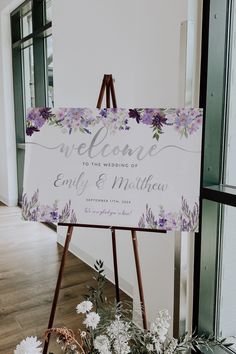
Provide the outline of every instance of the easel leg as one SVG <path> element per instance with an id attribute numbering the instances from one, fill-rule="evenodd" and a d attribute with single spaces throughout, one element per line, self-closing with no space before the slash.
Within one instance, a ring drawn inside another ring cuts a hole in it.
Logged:
<path id="1" fill-rule="evenodd" d="M 106 87 L 106 108 L 110 108 L 110 78 L 111 80 L 110 75 L 108 78 L 107 76 Z"/>
<path id="2" fill-rule="evenodd" d="M 115 229 L 112 229 L 112 243 L 113 255 L 114 273 L 115 282 L 116 292 L 116 300 L 118 304 L 120 301 L 119 283 L 118 270 L 117 255 L 116 240 Z"/>
<path id="3" fill-rule="evenodd" d="M 175 232 L 175 249 L 174 270 L 174 313 L 173 334 L 175 338 L 178 338 L 180 334 L 180 292 L 181 272 L 181 233 L 179 232 Z"/>
<path id="4" fill-rule="evenodd" d="M 145 304 L 143 287 L 142 280 L 141 269 L 139 257 L 138 247 L 138 243 L 136 233 L 136 231 L 132 230 L 131 230 L 133 246 L 135 261 L 137 277 L 139 290 L 140 301 L 142 309 L 143 328 L 146 329 L 147 329 L 147 321 Z"/>
<path id="5" fill-rule="evenodd" d="M 60 289 L 64 270 L 66 257 L 68 252 L 69 245 L 71 240 L 73 230 L 73 226 L 68 226 L 67 234 L 64 246 L 64 249 L 62 257 L 59 271 L 57 281 L 56 287 L 55 291 L 52 305 L 51 312 L 48 325 L 48 329 L 52 328 L 54 320 L 59 294 Z M 50 340 L 50 335 L 49 333 L 48 339 L 44 344 L 43 354 L 47 354 L 47 352 Z"/>

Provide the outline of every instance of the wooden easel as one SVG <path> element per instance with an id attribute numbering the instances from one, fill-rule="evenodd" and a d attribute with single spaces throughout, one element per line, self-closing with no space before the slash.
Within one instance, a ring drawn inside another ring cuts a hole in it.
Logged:
<path id="1" fill-rule="evenodd" d="M 117 258 L 116 235 L 116 230 L 127 230 L 131 232 L 132 240 L 135 262 L 138 285 L 139 291 L 140 302 L 142 313 L 143 328 L 147 330 L 147 320 L 145 303 L 141 271 L 140 261 L 139 257 L 137 236 L 136 231 L 166 233 L 166 231 L 162 230 L 139 228 L 133 228 L 116 226 L 100 225 L 77 224 L 59 223 L 58 226 L 67 226 L 67 231 L 62 258 L 58 275 L 50 316 L 48 324 L 48 329 L 52 328 L 54 320 L 61 284 L 62 279 L 64 270 L 66 258 L 71 240 L 74 227 L 86 228 L 107 229 L 111 229 L 113 258 L 114 274 L 116 294 L 116 301 L 119 302 L 120 300 L 119 286 L 118 265 Z M 104 75 L 98 99 L 97 106 L 100 110 L 103 100 L 105 91 L 106 91 L 106 108 L 110 108 L 110 97 L 112 101 L 113 108 L 117 108 L 115 92 L 114 88 L 112 75 Z M 50 338 L 50 333 L 48 339 L 44 344 L 43 354 L 47 354 Z"/>

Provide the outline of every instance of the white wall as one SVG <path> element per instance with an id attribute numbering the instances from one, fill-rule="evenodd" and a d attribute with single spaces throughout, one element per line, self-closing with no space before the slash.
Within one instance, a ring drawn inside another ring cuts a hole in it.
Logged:
<path id="1" fill-rule="evenodd" d="M 54 0 L 53 17 L 53 34 L 55 101 L 55 106 L 95 106 L 103 74 L 112 73 L 115 78 L 115 85 L 119 107 L 144 107 L 179 106 L 180 30 L 181 21 L 187 21 L 187 0 L 118 0 L 102 0 L 98 1 L 90 0 L 70 0 L 65 2 Z M 149 320 L 154 317 L 158 309 L 168 308 L 171 314 L 173 309 L 173 288 L 174 266 L 173 262 L 174 246 L 174 235 L 163 236 L 145 233 L 138 235 L 140 247 L 140 253 Z M 109 231 L 105 231 L 83 229 L 75 231 L 72 246 L 73 251 L 92 266 L 95 258 L 100 258 L 104 260 L 107 267 L 107 274 L 112 278 L 111 240 Z M 121 286 L 138 300 L 130 233 L 118 232 L 118 251 Z M 59 229 L 59 238 L 61 242 L 64 230 Z"/>
<path id="2" fill-rule="evenodd" d="M 65 2 L 54 0 L 53 18 L 54 54 L 55 69 L 54 73 L 55 87 L 55 101 L 57 105 L 68 106 L 95 106 L 103 73 L 112 73 L 116 80 L 116 89 L 119 107 L 138 106 L 156 106 L 178 105 L 179 57 L 180 23 L 187 19 L 187 0 L 128 0 L 102 0 L 98 1 L 92 0 L 70 0 Z"/>
<path id="3" fill-rule="evenodd" d="M 202 20 L 202 16 L 203 0 L 188 0 L 188 21 L 193 24 L 194 28 L 193 39 L 193 59 L 192 57 L 193 63 L 193 69 L 192 76 L 193 74 L 192 91 L 192 102 L 193 106 L 197 106 L 199 104 L 200 84 L 200 78 L 201 58 L 201 54 Z"/>
<path id="4" fill-rule="evenodd" d="M 20 4 L 20 0 L 6 0 L 0 2 L 0 128 L 0 140 L 1 144 L 0 153 L 0 201 L 4 202 L 7 205 L 12 206 L 17 205 L 17 183 L 16 160 L 15 126 L 14 119 L 13 97 L 12 74 L 11 43 L 10 18 L 9 13 Z"/>

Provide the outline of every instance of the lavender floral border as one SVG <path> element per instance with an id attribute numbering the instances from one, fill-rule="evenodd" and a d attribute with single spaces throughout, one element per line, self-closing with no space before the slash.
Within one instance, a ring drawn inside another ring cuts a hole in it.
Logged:
<path id="1" fill-rule="evenodd" d="M 194 205 L 192 211 L 190 208 L 185 198 L 182 196 L 181 203 L 181 210 L 175 213 L 171 212 L 166 212 L 163 206 L 159 206 L 159 212 L 157 216 L 155 216 L 152 210 L 147 203 L 145 211 L 140 218 L 138 224 L 138 228 L 157 229 L 161 229 L 169 231 L 172 230 L 177 230 L 191 232 L 198 232 L 199 206 L 197 202 Z M 30 221 L 37 221 L 55 223 L 61 222 L 75 224 L 78 222 L 75 211 L 71 207 L 71 203 L 70 199 L 59 213 L 58 201 L 55 201 L 52 206 L 48 205 L 43 205 L 39 203 L 39 190 L 37 190 L 29 200 L 25 192 L 23 196 L 22 201 L 22 215 L 25 220 Z"/>
<path id="2" fill-rule="evenodd" d="M 199 212 L 199 204 L 196 202 L 191 210 L 185 198 L 182 195 L 181 202 L 181 210 L 177 213 L 169 212 L 165 211 L 164 207 L 162 206 L 159 207 L 159 212 L 157 216 L 155 216 L 151 208 L 150 208 L 147 203 L 145 211 L 140 218 L 138 223 L 138 227 L 143 228 L 157 229 L 170 230 L 177 230 L 191 232 L 198 232 Z"/>
<path id="3" fill-rule="evenodd" d="M 39 202 L 39 191 L 38 189 L 28 201 L 26 192 L 23 196 L 22 201 L 22 215 L 25 220 L 32 221 L 50 222 L 51 223 L 67 222 L 73 224 L 77 224 L 77 219 L 75 211 L 71 207 L 71 201 L 69 200 L 62 209 L 59 213 L 58 202 L 59 201 L 55 201 L 52 206 L 48 205 L 41 205 Z"/>
<path id="4" fill-rule="evenodd" d="M 166 127 L 171 126 L 178 132 L 179 136 L 187 138 L 191 135 L 198 131 L 202 124 L 203 110 L 196 108 L 182 108 L 178 109 L 170 108 L 151 109 L 145 108 L 123 109 L 119 108 L 103 109 L 99 110 L 95 116 L 94 111 L 88 108 L 61 108 L 52 111 L 52 109 L 47 107 L 42 108 L 30 108 L 26 118 L 26 134 L 31 137 L 35 132 L 39 132 L 42 127 L 46 124 L 60 128 L 63 133 L 71 133 L 79 130 L 80 132 L 90 134 L 91 132 L 91 127 L 101 122 L 105 126 L 112 132 L 118 130 L 122 130 L 126 131 L 130 129 L 129 121 L 131 119 L 135 120 L 137 124 L 143 124 L 149 126 L 152 130 L 154 139 L 159 140 L 160 136 L 164 133 Z"/>

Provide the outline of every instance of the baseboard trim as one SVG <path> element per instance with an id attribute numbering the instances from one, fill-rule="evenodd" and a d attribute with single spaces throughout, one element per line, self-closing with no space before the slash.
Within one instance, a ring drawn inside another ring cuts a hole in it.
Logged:
<path id="1" fill-rule="evenodd" d="M 18 201 L 15 199 L 11 199 L 13 200 L 5 199 L 1 194 L 0 196 L 0 201 L 7 206 L 12 207 L 14 207 L 18 205 Z"/>

